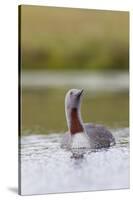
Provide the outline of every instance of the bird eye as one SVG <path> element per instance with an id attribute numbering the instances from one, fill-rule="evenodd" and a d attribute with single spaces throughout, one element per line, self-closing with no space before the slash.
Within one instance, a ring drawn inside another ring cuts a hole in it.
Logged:
<path id="1" fill-rule="evenodd" d="M 70 92 L 70 95 L 74 94 L 72 93 L 74 92 Z"/>

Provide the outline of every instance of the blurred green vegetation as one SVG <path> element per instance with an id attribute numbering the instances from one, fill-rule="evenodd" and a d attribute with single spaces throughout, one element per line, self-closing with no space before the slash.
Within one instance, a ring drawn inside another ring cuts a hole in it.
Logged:
<path id="1" fill-rule="evenodd" d="M 21 6 L 21 16 L 20 20 L 21 26 L 21 43 L 22 69 L 91 69 L 95 70 L 108 69 L 115 69 L 119 70 L 124 69 L 128 69 L 129 61 L 128 57 L 129 51 L 129 13 L 121 11 L 104 11 L 81 9 L 63 8 L 59 8 L 39 6 Z"/>

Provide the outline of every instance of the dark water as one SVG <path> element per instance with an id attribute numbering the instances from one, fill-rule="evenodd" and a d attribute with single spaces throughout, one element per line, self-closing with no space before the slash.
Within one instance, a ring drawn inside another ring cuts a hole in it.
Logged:
<path id="1" fill-rule="evenodd" d="M 22 101 L 22 135 L 33 134 L 44 134 L 56 132 L 63 132 L 67 130 L 67 126 L 65 117 L 64 104 L 64 99 L 67 88 L 61 89 L 53 88 L 46 88 L 39 90 L 23 90 Z M 101 123 L 113 128 L 128 127 L 128 118 L 129 114 L 128 111 L 128 107 L 129 101 L 127 92 L 116 93 L 116 92 L 105 93 L 101 93 L 96 95 L 91 93 L 86 89 L 82 100 L 81 111 L 84 122 L 88 122 Z"/>
<path id="2" fill-rule="evenodd" d="M 84 88 L 84 93 L 81 106 L 81 111 L 84 122 L 88 122 L 101 123 L 113 128 L 127 127 L 129 119 L 128 118 L 129 114 L 128 111 L 129 101 L 128 90 L 129 84 L 128 77 L 128 73 L 112 72 L 97 73 L 72 71 L 70 72 L 51 72 L 45 71 L 35 72 L 29 71 L 31 72 L 22 72 L 22 99 L 21 103 L 22 107 L 22 135 L 27 134 L 33 134 L 35 131 L 35 134 L 43 134 L 57 132 L 64 132 L 67 128 L 64 109 L 64 101 L 66 92 L 71 88 Z"/>
<path id="3" fill-rule="evenodd" d="M 76 74 L 40 73 L 29 73 L 23 74 L 22 79 L 21 112 L 21 172 L 22 194 L 38 194 L 64 192 L 112 189 L 129 188 L 129 130 L 128 126 L 129 116 L 128 74 L 97 74 L 78 73 Z M 104 149 L 96 152 L 90 150 L 86 152 L 83 159 L 76 160 L 71 158 L 71 152 L 61 149 L 60 146 L 62 136 L 67 129 L 64 108 L 64 100 L 66 92 L 71 88 L 83 88 L 85 89 L 82 101 L 81 111 L 84 122 L 91 122 L 104 124 L 109 127 L 116 139 L 116 145 L 108 150 Z"/>

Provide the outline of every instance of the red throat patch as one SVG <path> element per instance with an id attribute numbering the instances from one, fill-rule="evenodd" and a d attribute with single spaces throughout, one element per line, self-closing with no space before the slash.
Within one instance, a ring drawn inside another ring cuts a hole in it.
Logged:
<path id="1" fill-rule="evenodd" d="M 70 126 L 70 130 L 71 134 L 75 134 L 81 132 L 83 132 L 83 127 L 80 121 L 78 114 L 77 108 L 73 108 L 71 111 L 71 115 L 70 118 L 71 116 Z"/>

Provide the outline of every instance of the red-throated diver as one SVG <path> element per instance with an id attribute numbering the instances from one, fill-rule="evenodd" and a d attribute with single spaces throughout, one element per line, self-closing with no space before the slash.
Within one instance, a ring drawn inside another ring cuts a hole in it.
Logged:
<path id="1" fill-rule="evenodd" d="M 68 128 L 68 132 L 64 135 L 61 146 L 62 148 L 77 149 L 82 149 L 89 148 L 93 149 L 102 148 L 106 148 L 111 146 L 115 144 L 115 139 L 111 132 L 105 127 L 102 125 L 90 123 L 86 123 L 84 124 L 81 117 L 80 110 L 81 97 L 83 93 L 83 89 L 81 90 L 76 89 L 72 89 L 68 91 L 65 98 L 65 109 L 66 117 Z"/>

